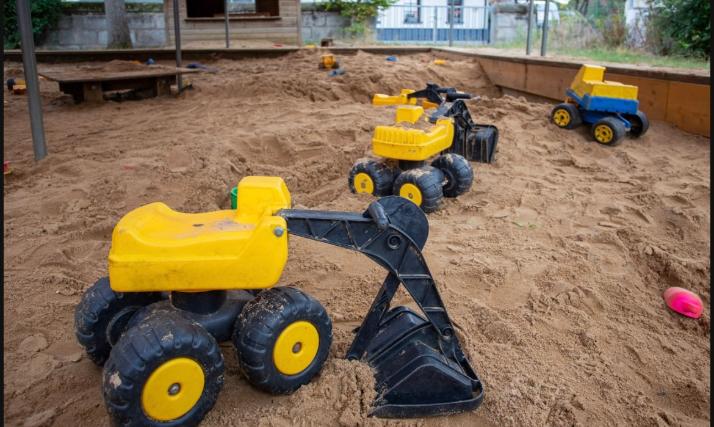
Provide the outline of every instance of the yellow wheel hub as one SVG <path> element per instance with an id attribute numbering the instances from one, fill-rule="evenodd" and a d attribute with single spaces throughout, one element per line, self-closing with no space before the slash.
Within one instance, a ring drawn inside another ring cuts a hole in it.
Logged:
<path id="1" fill-rule="evenodd" d="M 400 196 L 409 200 L 416 204 L 417 206 L 421 206 L 422 200 L 422 194 L 420 190 L 416 185 L 409 183 L 404 183 L 400 188 L 399 194 Z"/>
<path id="2" fill-rule="evenodd" d="M 318 331 L 312 323 L 305 321 L 297 321 L 287 326 L 281 333 L 276 341 L 273 351 L 273 360 L 276 367 L 279 372 L 285 375 L 295 375 L 306 369 L 312 362 L 317 354 L 320 340 Z"/>
<path id="3" fill-rule="evenodd" d="M 595 138 L 598 142 L 602 143 L 607 144 L 611 142 L 613 138 L 613 131 L 608 125 L 601 124 L 596 127 L 594 133 Z"/>
<path id="4" fill-rule="evenodd" d="M 150 375 L 143 388 L 141 398 L 143 410 L 149 417 L 159 421 L 170 421 L 175 420 L 183 416 L 191 410 L 199 400 L 204 390 L 205 378 L 203 370 L 199 364 L 192 359 L 182 357 L 168 360 L 160 366 Z"/>
<path id="5" fill-rule="evenodd" d="M 553 116 L 553 120 L 556 125 L 560 127 L 565 127 L 569 125 L 571 121 L 571 115 L 567 110 L 563 109 L 559 109 L 554 112 Z"/>
<path id="6" fill-rule="evenodd" d="M 372 179 L 367 173 L 361 172 L 355 176 L 354 181 L 354 186 L 357 193 L 365 193 L 372 194 L 374 190 L 374 184 Z"/>

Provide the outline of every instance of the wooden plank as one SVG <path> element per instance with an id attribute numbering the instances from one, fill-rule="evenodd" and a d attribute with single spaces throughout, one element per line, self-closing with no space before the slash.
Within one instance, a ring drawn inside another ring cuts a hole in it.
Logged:
<path id="1" fill-rule="evenodd" d="M 674 124 L 678 127 L 684 130 L 709 137 L 710 135 L 710 86 L 697 84 L 677 82 L 669 82 L 669 92 L 667 101 L 666 114 L 665 120 Z"/>
<path id="2" fill-rule="evenodd" d="M 532 93 L 549 98 L 556 99 L 564 99 L 566 90 L 570 85 L 576 73 L 576 70 L 565 68 L 531 64 L 526 64 L 526 91 Z"/>
<path id="3" fill-rule="evenodd" d="M 666 109 L 669 91 L 669 83 L 663 80 L 612 73 L 606 72 L 606 80 L 617 81 L 626 84 L 634 85 L 638 87 L 638 98 L 640 105 L 640 109 L 646 113 L 649 119 L 654 120 L 664 120 L 666 116 Z"/>
<path id="4" fill-rule="evenodd" d="M 233 22 L 229 23 L 229 28 L 232 30 L 261 30 L 265 31 L 286 29 L 291 31 L 295 31 L 297 21 L 293 18 L 289 18 L 278 21 L 264 22 L 266 21 L 254 21 L 237 23 Z M 203 31 L 212 32 L 221 31 L 225 32 L 225 24 L 222 22 L 215 22 L 205 21 L 203 22 L 193 22 L 182 27 L 181 34 L 182 35 L 198 31 Z"/>
<path id="5" fill-rule="evenodd" d="M 600 64 L 607 67 L 607 72 L 638 77 L 646 77 L 656 79 L 672 80 L 700 84 L 710 84 L 710 74 L 708 70 L 678 69 L 667 69 L 615 63 Z M 526 64 L 544 65 L 561 68 L 569 68 L 577 71 L 583 63 L 589 63 L 585 60 L 557 58 L 547 58 L 531 56 L 504 54 L 483 53 L 478 51 L 478 49 L 460 48 L 433 48 L 432 50 L 436 52 L 450 52 L 481 59 L 491 59 L 500 63 L 508 62 Z"/>
<path id="6" fill-rule="evenodd" d="M 89 70 L 82 70 L 44 71 L 37 73 L 51 81 L 56 81 L 60 83 L 85 82 L 99 82 L 117 80 L 126 80 L 155 77 L 172 76 L 178 73 L 183 74 L 187 74 L 201 72 L 201 70 L 184 68 L 176 68 L 160 67 L 162 68 L 142 70 L 117 72 L 115 71 Z"/>
<path id="7" fill-rule="evenodd" d="M 526 88 L 526 68 L 525 64 L 511 63 L 500 62 L 488 59 L 480 59 L 479 62 L 493 84 L 518 90 L 524 91 Z"/>

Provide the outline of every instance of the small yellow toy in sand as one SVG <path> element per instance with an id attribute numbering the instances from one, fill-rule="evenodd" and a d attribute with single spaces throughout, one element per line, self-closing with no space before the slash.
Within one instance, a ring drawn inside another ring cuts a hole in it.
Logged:
<path id="1" fill-rule="evenodd" d="M 446 60 L 444 59 L 436 59 L 432 62 L 436 65 L 444 65 L 446 64 Z"/>
<path id="2" fill-rule="evenodd" d="M 11 93 L 18 95 L 26 93 L 26 85 L 25 81 L 21 79 L 16 79 L 11 78 L 6 81 L 7 88 Z"/>
<path id="3" fill-rule="evenodd" d="M 339 63 L 336 59 L 333 54 L 324 54 L 326 55 L 322 55 L 320 60 L 319 67 L 321 69 L 325 69 L 330 70 L 340 68 Z"/>

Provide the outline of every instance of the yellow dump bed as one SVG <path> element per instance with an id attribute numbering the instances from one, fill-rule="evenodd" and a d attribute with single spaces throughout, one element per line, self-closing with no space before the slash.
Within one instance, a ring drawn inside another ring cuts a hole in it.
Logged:
<path id="1" fill-rule="evenodd" d="M 203 291 L 207 290 L 264 288 L 277 284 L 287 259 L 287 228 L 285 219 L 275 215 L 279 210 L 290 207 L 290 194 L 282 179 L 274 177 L 245 177 L 238 185 L 238 209 L 193 214 L 176 212 L 162 203 L 154 203 L 140 207 L 128 213 L 117 224 L 113 232 L 109 261 L 110 285 L 116 291 Z"/>
<path id="2" fill-rule="evenodd" d="M 453 121 L 450 117 L 438 120 L 430 130 L 409 129 L 395 126 L 376 126 L 372 143 L 372 150 L 375 155 L 391 159 L 418 161 L 423 161 L 450 147 L 453 141 L 454 131 Z"/>
<path id="3" fill-rule="evenodd" d="M 604 80 L 605 67 L 585 64 L 580 69 L 571 84 L 571 89 L 581 98 L 588 94 L 591 97 L 603 97 L 633 100 L 637 100 L 638 94 L 638 87 L 617 82 L 609 81 Z"/>

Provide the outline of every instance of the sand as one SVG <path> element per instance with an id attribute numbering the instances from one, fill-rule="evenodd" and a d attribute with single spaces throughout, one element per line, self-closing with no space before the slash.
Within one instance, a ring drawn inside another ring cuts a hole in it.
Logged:
<path id="1" fill-rule="evenodd" d="M 298 238 L 290 240 L 290 258 L 281 281 L 309 292 L 324 304 L 334 323 L 334 345 L 323 373 L 293 395 L 276 397 L 253 390 L 239 374 L 231 344 L 222 344 L 227 366 L 225 387 L 204 426 L 379 425 L 526 426 L 559 425 L 708 425 L 710 397 L 710 259 L 710 141 L 655 121 L 646 137 L 610 148 L 591 142 L 586 130 L 562 131 L 547 122 L 551 106 L 501 95 L 473 60 L 449 60 L 445 66 L 433 65 L 431 53 L 399 57 L 398 63 L 387 63 L 382 55 L 339 56 L 348 74 L 333 78 L 317 68 L 317 52 L 302 52 L 274 60 L 212 61 L 219 73 L 190 76 L 195 88 L 180 97 L 77 106 L 51 82 L 41 81 L 49 157 L 37 165 L 33 160 L 25 97 L 10 95 L 5 106 L 5 156 L 15 171 L 5 178 L 4 339 L 4 406 L 7 425 L 108 425 L 101 395 L 101 371 L 84 356 L 73 335 L 73 311 L 84 289 L 105 273 L 112 226 L 128 211 L 147 202 L 163 201 L 179 211 L 198 212 L 229 207 L 229 190 L 243 176 L 256 173 L 283 176 L 297 206 L 315 209 L 363 211 L 372 197 L 351 195 L 347 189 L 347 172 L 354 161 L 368 154 L 372 127 L 391 122 L 394 108 L 368 105 L 372 93 L 397 93 L 401 87 L 419 88 L 429 80 L 483 96 L 468 105 L 476 121 L 496 124 L 502 132 L 495 164 L 476 164 L 474 189 L 429 216 L 431 231 L 424 252 L 463 344 L 485 385 L 486 399 L 477 411 L 444 418 L 390 422 L 365 417 L 374 392 L 368 366 L 341 359 L 385 272 L 359 255 Z M 666 309 L 660 294 L 669 286 L 682 286 L 697 292 L 705 302 L 706 312 L 698 321 L 681 317 Z M 6 64 L 7 76 L 20 76 L 20 64 Z M 100 64 L 42 66 L 59 69 Z M 410 300 L 400 291 L 397 304 Z"/>

